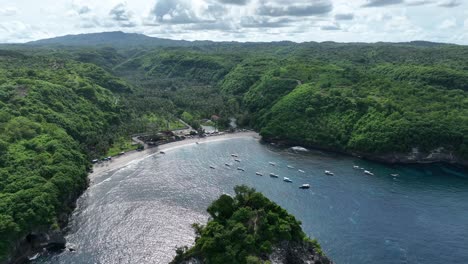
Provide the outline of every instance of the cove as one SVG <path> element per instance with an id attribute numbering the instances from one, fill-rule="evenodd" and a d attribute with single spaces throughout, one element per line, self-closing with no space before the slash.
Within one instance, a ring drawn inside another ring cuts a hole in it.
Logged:
<path id="1" fill-rule="evenodd" d="M 195 222 L 206 222 L 207 216 L 206 207 L 222 193 L 233 193 L 233 186 L 244 184 L 255 188 L 283 207 L 302 221 L 304 230 L 310 237 L 317 238 L 326 254 L 337 263 L 464 263 L 468 258 L 468 178 L 466 171 L 444 165 L 384 165 L 355 158 L 317 151 L 297 153 L 263 144 L 251 137 L 245 137 L 176 147 L 131 163 L 120 169 L 101 173 L 93 178 L 93 183 L 78 201 L 78 205 L 71 218 L 68 230 L 67 240 L 77 251 L 40 257 L 33 263 L 168 263 L 175 254 L 175 247 L 193 243 L 194 235 L 190 225 Z M 374 172 L 374 176 L 365 175 L 362 170 L 353 169 L 354 164 Z M 305 183 L 311 184 L 311 189 L 302 190 L 297 187 Z M 282 177 L 289 177 L 293 183 L 283 182 Z M 240 163 L 234 161 L 233 152 L 239 156 Z M 333 171 L 334 176 L 324 175 L 325 170 Z M 269 178 L 269 173 L 276 173 L 280 178 Z M 255 172 L 261 172 L 264 176 L 257 176 Z M 236 167 L 242 167 L 246 172 L 240 171 Z M 389 174 L 400 174 L 396 178 Z"/>

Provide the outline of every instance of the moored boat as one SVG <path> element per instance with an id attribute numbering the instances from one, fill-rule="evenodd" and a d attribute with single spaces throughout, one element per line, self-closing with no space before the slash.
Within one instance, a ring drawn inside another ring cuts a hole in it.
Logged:
<path id="1" fill-rule="evenodd" d="M 324 174 L 325 173 L 327 175 L 334 176 L 334 173 L 330 172 L 332 171 L 325 170 Z"/>
<path id="2" fill-rule="evenodd" d="M 310 184 L 304 184 L 298 188 L 302 189 L 309 189 L 310 188 Z"/>
<path id="3" fill-rule="evenodd" d="M 292 180 L 287 177 L 285 177 L 284 176 L 283 181 L 290 183 L 292 183 Z"/>
<path id="4" fill-rule="evenodd" d="M 270 175 L 269 173 L 270 177 L 276 178 L 280 177 L 274 173 L 270 173 Z"/>

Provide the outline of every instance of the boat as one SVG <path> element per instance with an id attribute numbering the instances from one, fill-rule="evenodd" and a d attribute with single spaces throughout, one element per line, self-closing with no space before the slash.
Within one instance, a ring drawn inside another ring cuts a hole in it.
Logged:
<path id="1" fill-rule="evenodd" d="M 375 175 L 371 172 L 367 170 L 365 170 L 364 173 L 371 176 L 373 176 Z"/>
<path id="2" fill-rule="evenodd" d="M 164 151 L 160 151 L 160 154 L 165 154 L 165 152 Z"/>
<path id="3" fill-rule="evenodd" d="M 237 166 L 237 170 L 241 171 L 245 171 L 245 169 L 238 167 Z"/>
<path id="4" fill-rule="evenodd" d="M 302 173 L 305 173 L 305 171 L 300 169 L 298 171 Z"/>
<path id="5" fill-rule="evenodd" d="M 199 144 L 199 142 L 196 142 L 196 144 Z"/>
<path id="6" fill-rule="evenodd" d="M 293 181 L 287 177 L 285 177 L 284 176 L 283 181 L 290 183 Z"/>
<path id="7" fill-rule="evenodd" d="M 272 162 L 269 162 L 270 165 L 275 166 L 276 166 L 276 163 Z"/>
<path id="8" fill-rule="evenodd" d="M 263 176 L 263 174 L 259 172 L 256 172 L 256 175 L 261 176 Z"/>
<path id="9" fill-rule="evenodd" d="M 326 169 L 324 173 L 327 175 L 334 176 L 334 173 L 331 172 L 327 170 Z"/>
<path id="10" fill-rule="evenodd" d="M 292 169 L 294 169 L 294 167 L 289 165 L 287 165 L 287 168 Z"/>
<path id="11" fill-rule="evenodd" d="M 270 177 L 276 178 L 280 177 L 274 173 L 270 173 L 270 175 L 269 173 Z"/>
<path id="12" fill-rule="evenodd" d="M 225 167 L 226 166 L 230 167 L 231 165 L 227 163 L 225 163 Z"/>
<path id="13" fill-rule="evenodd" d="M 360 169 L 360 167 L 355 165 L 352 167 L 355 169 Z"/>
<path id="14" fill-rule="evenodd" d="M 238 157 L 238 155 L 236 154 L 231 154 L 232 157 Z"/>
<path id="15" fill-rule="evenodd" d="M 36 260 L 40 255 L 41 254 L 37 253 L 32 256 L 28 257 L 28 260 L 31 261 Z"/>
<path id="16" fill-rule="evenodd" d="M 291 147 L 291 150 L 301 152 L 308 152 L 309 150 L 303 147 L 299 146 L 298 146 Z"/>
<path id="17" fill-rule="evenodd" d="M 239 159 L 233 159 L 237 162 L 241 162 L 241 160 Z"/>
<path id="18" fill-rule="evenodd" d="M 298 188 L 302 189 L 309 189 L 310 188 L 310 184 L 304 184 Z"/>
<path id="19" fill-rule="evenodd" d="M 209 166 L 211 169 L 215 169 L 215 167 L 213 166 Z"/>
<path id="20" fill-rule="evenodd" d="M 398 174 L 389 174 L 393 177 L 398 177 L 400 175 Z"/>

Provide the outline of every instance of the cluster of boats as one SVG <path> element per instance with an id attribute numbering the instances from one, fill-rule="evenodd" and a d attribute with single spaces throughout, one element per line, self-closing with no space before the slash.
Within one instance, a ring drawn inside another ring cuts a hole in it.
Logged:
<path id="1" fill-rule="evenodd" d="M 235 162 L 241 163 L 241 160 L 240 160 L 238 155 L 236 154 L 231 154 L 231 157 L 233 157 Z M 304 189 L 308 189 L 311 187 L 310 184 L 304 184 L 299 187 L 299 188 Z M 292 181 L 291 179 L 287 177 L 283 177 L 283 181 L 288 183 L 292 183 Z M 269 173 L 269 176 L 273 178 L 279 178 L 279 175 L 276 174 L 272 172 L 273 173 Z M 245 172 L 246 171 L 245 169 L 241 167 L 237 167 L 237 170 Z M 255 172 L 256 175 L 259 176 L 263 176 L 263 173 L 259 172 Z M 229 163 L 225 163 L 226 168 L 227 167 L 231 167 L 233 165 Z M 277 164 L 273 162 L 269 162 L 270 165 L 273 166 L 277 166 Z M 212 165 L 209 165 L 210 169 L 216 169 L 216 167 Z M 287 165 L 287 168 L 291 169 L 295 169 L 293 166 Z M 298 172 L 303 173 L 305 173 L 305 171 L 300 169 L 298 169 Z"/>
<path id="2" fill-rule="evenodd" d="M 375 174 L 370 171 L 356 165 L 355 164 L 352 168 L 362 170 L 364 174 L 372 176 Z M 241 163 L 241 159 L 240 161 L 238 154 L 231 154 L 231 157 L 233 157 L 235 162 Z M 311 187 L 310 184 L 304 184 L 299 187 L 299 188 L 304 189 L 308 189 Z M 324 174 L 330 176 L 334 176 L 334 173 L 328 170 L 324 170 Z M 286 177 L 283 177 L 283 181 L 288 183 L 292 183 L 293 182 L 290 178 Z M 273 178 L 279 178 L 279 175 L 276 174 L 272 172 L 273 173 L 269 173 L 269 176 Z M 237 167 L 237 170 L 245 172 L 246 171 L 245 169 L 241 167 Z M 258 176 L 263 176 L 263 173 L 257 171 L 257 172 L 254 173 Z M 269 162 L 269 165 L 273 166 L 277 166 L 278 165 L 274 162 Z M 292 165 L 287 165 L 288 170 L 289 169 L 295 169 Z M 225 166 L 230 167 L 233 165 L 229 163 L 225 163 Z M 397 177 L 400 175 L 396 174 L 389 174 L 393 177 Z M 301 173 L 305 173 L 305 171 L 300 169 L 296 170 Z M 211 169 L 216 169 L 216 167 L 214 166 L 210 166 Z"/>

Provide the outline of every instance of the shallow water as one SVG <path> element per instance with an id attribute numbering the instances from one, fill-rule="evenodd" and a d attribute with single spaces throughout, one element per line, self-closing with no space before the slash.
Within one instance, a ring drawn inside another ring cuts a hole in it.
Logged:
<path id="1" fill-rule="evenodd" d="M 235 185 L 246 184 L 255 188 L 282 206 L 303 222 L 303 229 L 310 236 L 318 239 L 327 255 L 338 263 L 468 263 L 468 176 L 466 172 L 442 165 L 414 166 L 389 166 L 323 152 L 295 153 L 261 144 L 253 138 L 243 138 L 185 146 L 168 150 L 165 155 L 157 154 L 113 172 L 107 172 L 95 178 L 93 184 L 78 201 L 78 207 L 71 218 L 67 240 L 77 251 L 39 258 L 35 263 L 167 263 L 173 258 L 175 246 L 192 244 L 194 235 L 190 225 L 195 222 L 205 222 L 207 218 L 206 207 L 222 193 L 232 193 Z M 353 164 L 371 170 L 376 176 L 365 176 L 362 170 L 353 169 Z M 298 187 L 304 183 L 311 183 L 311 189 L 301 191 Z M 230 153 L 237 153 L 242 161 L 238 163 L 233 160 Z M 336 176 L 325 176 L 323 170 L 332 170 Z M 283 183 L 282 177 L 290 177 L 294 183 Z M 281 177 L 277 179 L 267 176 L 272 171 Z M 265 176 L 255 176 L 256 171 L 262 172 Z M 237 171 L 236 167 L 245 168 L 245 172 Z M 390 173 L 398 173 L 399 177 L 391 177 Z M 278 166 L 272 166 L 268 162 L 275 162 Z M 226 161 L 233 166 L 225 166 Z M 217 169 L 209 169 L 210 164 Z M 295 166 L 288 170 L 287 165 Z"/>

